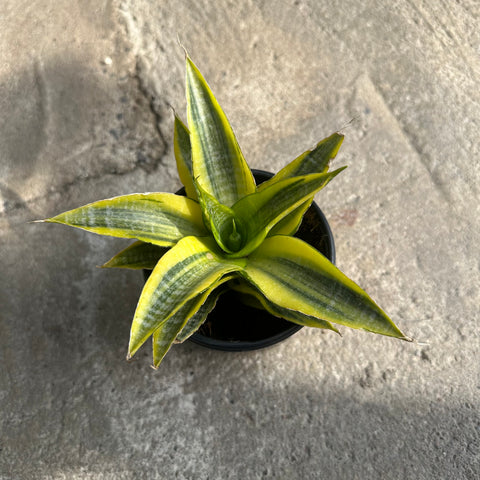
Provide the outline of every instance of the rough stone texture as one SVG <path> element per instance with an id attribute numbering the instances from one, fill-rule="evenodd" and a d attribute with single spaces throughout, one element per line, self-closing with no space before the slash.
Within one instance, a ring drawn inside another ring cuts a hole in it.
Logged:
<path id="1" fill-rule="evenodd" d="M 5 0 L 0 15 L 0 447 L 0 479 L 298 479 L 475 479 L 480 475 L 480 345 L 478 331 L 480 295 L 479 229 L 480 9 L 477 0 L 401 2 L 240 1 L 36 1 Z M 137 191 L 174 190 L 180 185 L 173 166 L 171 105 L 184 114 L 183 58 L 177 35 L 207 78 L 230 119 L 250 166 L 274 171 L 331 132 L 343 128 L 347 136 L 336 164 L 350 167 L 317 197 L 335 232 L 338 266 L 365 288 L 418 343 L 408 344 L 343 328 L 343 337 L 306 328 L 281 345 L 262 351 L 234 354 L 211 351 L 189 344 L 174 347 L 157 373 L 149 368 L 150 350 L 145 346 L 131 364 L 124 361 L 130 322 L 142 282 L 139 273 L 95 269 L 126 243 L 57 226 L 26 223 L 100 198 Z"/>

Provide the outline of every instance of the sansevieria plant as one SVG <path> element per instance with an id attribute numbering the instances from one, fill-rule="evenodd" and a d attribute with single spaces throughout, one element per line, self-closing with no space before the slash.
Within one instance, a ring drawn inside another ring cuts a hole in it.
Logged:
<path id="1" fill-rule="evenodd" d="M 254 298 L 270 313 L 301 325 L 337 330 L 330 322 L 402 339 L 408 339 L 366 293 L 320 253 L 302 240 L 293 237 L 316 193 L 346 167 L 329 172 L 329 161 L 336 156 L 344 137 L 336 132 L 298 157 L 267 181 L 257 186 L 225 115 L 198 69 L 187 55 L 186 62 L 187 128 L 175 114 L 174 149 L 179 175 L 186 192 L 186 197 L 170 193 L 137 193 L 98 201 L 43 221 L 69 225 L 99 234 L 138 240 L 103 266 L 153 270 L 141 293 L 133 320 L 127 357 L 131 358 L 149 337 L 153 335 L 153 365 L 157 368 L 173 342 L 186 340 L 201 326 L 222 292 L 231 287 Z"/>

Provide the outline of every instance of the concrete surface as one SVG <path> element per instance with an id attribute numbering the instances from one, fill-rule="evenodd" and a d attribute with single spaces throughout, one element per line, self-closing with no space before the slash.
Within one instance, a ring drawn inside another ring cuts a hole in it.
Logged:
<path id="1" fill-rule="evenodd" d="M 479 256 L 480 5 L 477 0 L 369 1 L 198 1 L 4 0 L 0 13 L 0 479 L 474 479 L 480 477 Z M 331 132 L 345 127 L 346 139 L 336 164 L 350 167 L 317 197 L 335 232 L 338 266 L 367 290 L 417 344 L 409 344 L 342 328 L 343 337 L 306 328 L 281 345 L 262 351 L 234 354 L 209 351 L 190 343 L 172 348 L 158 372 L 150 369 L 150 346 L 143 347 L 132 364 L 125 361 L 130 322 L 142 284 L 140 273 L 95 269 L 126 243 L 59 226 L 27 223 L 108 196 L 143 191 L 174 191 L 179 185 L 173 162 L 171 104 L 182 115 L 185 109 L 183 52 L 177 43 L 177 34 L 207 78 L 232 123 L 251 167 L 275 170 Z"/>

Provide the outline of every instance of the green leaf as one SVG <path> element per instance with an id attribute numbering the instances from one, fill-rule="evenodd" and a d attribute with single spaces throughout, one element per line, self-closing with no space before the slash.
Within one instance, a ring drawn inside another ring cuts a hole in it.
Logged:
<path id="1" fill-rule="evenodd" d="M 231 256 L 238 257 L 247 255 L 260 245 L 274 225 L 291 212 L 301 205 L 308 199 L 327 184 L 330 180 L 346 167 L 343 167 L 332 172 L 321 174 L 315 174 L 299 177 L 290 178 L 277 182 L 262 190 L 243 198 L 232 207 L 235 217 L 245 230 L 246 238 L 241 249 Z"/>
<path id="2" fill-rule="evenodd" d="M 153 269 L 160 258 L 168 251 L 168 247 L 162 247 L 148 243 L 137 241 L 120 252 L 103 265 L 102 268 L 118 268 L 141 269 Z"/>
<path id="3" fill-rule="evenodd" d="M 214 308 L 221 294 L 228 290 L 228 286 L 223 284 L 217 288 L 216 288 L 210 293 L 205 301 L 198 311 L 191 317 L 176 337 L 175 342 L 177 343 L 181 343 L 188 339 L 192 335 L 194 334 L 205 321 L 208 315 Z"/>
<path id="4" fill-rule="evenodd" d="M 177 335 L 182 329 L 187 322 L 189 318 L 200 306 L 200 304 L 205 294 L 201 294 L 186 302 L 174 315 L 173 315 L 153 332 L 153 368 L 157 369 L 161 362 L 173 343 Z"/>
<path id="5" fill-rule="evenodd" d="M 344 138 L 343 134 L 335 133 L 319 142 L 315 148 L 305 152 L 290 163 L 269 180 L 259 185 L 258 190 L 262 190 L 282 179 L 298 176 L 316 173 L 327 173 L 330 161 L 337 155 Z M 313 195 L 302 205 L 290 213 L 270 231 L 269 236 L 276 235 L 293 235 L 298 230 L 304 214 L 311 204 L 314 198 Z"/>
<path id="6" fill-rule="evenodd" d="M 203 77 L 189 57 L 186 58 L 186 85 L 188 122 L 192 152 L 193 176 L 206 192 L 215 197 L 220 203 L 229 207 L 242 197 L 255 191 L 255 183 L 251 172 L 244 159 L 228 120 Z"/>
<path id="7" fill-rule="evenodd" d="M 161 362 L 173 343 L 177 340 L 180 333 L 186 338 L 192 334 L 198 329 L 205 319 L 208 314 L 213 308 L 221 290 L 217 287 L 226 281 L 231 277 L 227 276 L 217 281 L 208 289 L 185 303 L 180 309 L 158 328 L 153 332 L 153 367 L 157 369 Z M 214 290 L 219 293 L 213 293 Z"/>
<path id="8" fill-rule="evenodd" d="M 132 356 L 151 334 L 180 309 L 186 302 L 199 295 L 210 287 L 227 273 L 241 269 L 245 265 L 245 260 L 234 261 L 222 257 L 221 253 L 212 238 L 185 237 L 181 240 L 160 259 L 144 286 L 135 314 L 131 329 L 128 358 Z"/>
<path id="9" fill-rule="evenodd" d="M 304 326 L 331 330 L 339 334 L 339 332 L 330 322 L 311 316 L 302 314 L 301 312 L 284 308 L 270 301 L 257 289 L 245 282 L 240 281 L 232 282 L 232 288 L 241 293 L 256 300 L 256 308 L 262 308 L 268 311 L 271 315 L 282 318 L 291 322 Z M 255 303 L 250 303 L 250 305 L 255 307 Z"/>
<path id="10" fill-rule="evenodd" d="M 193 180 L 193 171 L 191 149 L 190 138 L 190 134 L 187 128 L 175 113 L 174 130 L 174 151 L 178 173 L 181 181 L 185 188 L 187 197 L 197 201 L 197 196 Z"/>
<path id="11" fill-rule="evenodd" d="M 258 186 L 258 190 L 262 190 L 275 183 L 284 179 L 316 173 L 326 173 L 329 168 L 329 163 L 337 154 L 340 148 L 344 138 L 343 134 L 335 133 L 319 142 L 314 149 L 305 152 L 287 165 L 271 178 Z"/>
<path id="12" fill-rule="evenodd" d="M 297 231 L 302 221 L 303 217 L 305 213 L 311 205 L 314 198 L 312 195 L 308 200 L 292 211 L 283 218 L 277 223 L 274 226 L 269 232 L 267 236 L 280 235 L 286 235 L 293 236 Z"/>
<path id="13" fill-rule="evenodd" d="M 204 217 L 204 222 L 212 233 L 219 246 L 227 253 L 232 253 L 240 250 L 243 244 L 245 236 L 244 231 L 240 222 L 235 216 L 232 209 L 220 203 L 211 195 L 207 192 L 199 185 L 197 185 L 200 203 Z"/>
<path id="14" fill-rule="evenodd" d="M 249 256 L 247 265 L 242 274 L 262 292 L 268 300 L 283 308 L 298 311 L 304 314 L 354 328 L 359 328 L 372 332 L 404 339 L 408 339 L 362 289 L 349 279 L 320 253 L 300 239 L 286 236 L 277 236 L 266 239 L 260 247 Z"/>
<path id="15" fill-rule="evenodd" d="M 203 236 L 208 234 L 203 224 L 202 215 L 199 204 L 188 198 L 168 193 L 148 193 L 146 194 L 134 194 L 98 201 L 45 220 L 46 222 L 59 223 L 79 228 L 102 235 L 125 238 L 133 238 L 162 246 L 171 246 L 183 237 L 191 235 Z"/>

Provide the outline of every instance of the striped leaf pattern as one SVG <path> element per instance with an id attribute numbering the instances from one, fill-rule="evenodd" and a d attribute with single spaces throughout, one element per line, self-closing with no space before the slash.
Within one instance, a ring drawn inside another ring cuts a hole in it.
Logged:
<path id="1" fill-rule="evenodd" d="M 187 128 L 175 113 L 174 128 L 174 152 L 176 160 L 177 170 L 181 181 L 185 188 L 187 197 L 197 201 L 197 195 L 193 180 L 193 170 L 190 139 L 190 134 Z"/>
<path id="2" fill-rule="evenodd" d="M 131 330 L 128 357 L 132 356 L 151 334 L 173 315 L 189 300 L 207 290 L 225 274 L 242 268 L 245 262 L 244 260 L 235 261 L 226 259 L 219 255 L 219 250 L 213 238 L 186 237 L 180 241 L 162 257 L 153 270 L 143 289 L 134 317 Z"/>
<path id="3" fill-rule="evenodd" d="M 294 235 L 299 228 L 305 213 L 311 205 L 314 197 L 313 196 L 289 213 L 272 227 L 267 236 L 282 235 Z"/>
<path id="4" fill-rule="evenodd" d="M 186 61 L 186 85 L 188 124 L 192 151 L 193 173 L 194 178 L 203 188 L 207 192 L 215 197 L 220 203 L 229 207 L 242 197 L 255 191 L 255 183 L 251 172 L 242 154 L 230 125 L 225 115 L 203 77 L 189 57 Z"/>
<path id="5" fill-rule="evenodd" d="M 117 268 L 140 269 L 147 269 L 152 270 L 163 255 L 168 251 L 168 247 L 162 247 L 148 243 L 138 241 L 121 251 L 102 266 L 102 268 Z"/>
<path id="6" fill-rule="evenodd" d="M 244 236 L 243 228 L 240 222 L 235 216 L 234 211 L 230 208 L 220 203 L 199 185 L 197 187 L 201 207 L 204 215 L 204 219 L 218 244 L 226 253 L 231 253 L 236 252 L 241 248 Z"/>
<path id="7" fill-rule="evenodd" d="M 337 155 L 344 138 L 343 134 L 335 133 L 319 142 L 314 149 L 305 152 L 294 160 L 281 170 L 273 177 L 259 186 L 259 190 L 266 188 L 270 185 L 280 180 L 297 176 L 318 173 L 328 173 L 330 161 Z M 315 196 L 311 196 L 306 202 L 290 213 L 284 218 L 269 232 L 269 236 L 276 235 L 294 235 L 298 229 L 302 220 L 304 214 L 311 204 Z"/>
<path id="8" fill-rule="evenodd" d="M 216 287 L 216 282 L 212 287 L 188 301 L 173 315 L 156 329 L 153 334 L 153 367 L 158 369 L 158 367 L 178 335 L 193 316 L 202 317 L 202 314 L 197 315 L 211 292 Z"/>
<path id="9" fill-rule="evenodd" d="M 330 136 L 320 141 L 314 149 L 306 151 L 282 169 L 270 179 L 260 185 L 257 189 L 261 190 L 281 180 L 315 173 L 326 173 L 329 169 L 329 163 L 337 154 L 343 142 L 344 136 L 338 133 L 335 133 Z"/>
<path id="10" fill-rule="evenodd" d="M 157 369 L 161 362 L 173 343 L 180 343 L 180 337 L 182 342 L 190 336 L 199 328 L 215 305 L 216 301 L 223 290 L 217 287 L 229 280 L 228 274 L 226 277 L 220 279 L 205 291 L 188 301 L 173 315 L 157 329 L 153 332 L 153 367 Z"/>
<path id="11" fill-rule="evenodd" d="M 304 203 L 309 197 L 322 188 L 345 167 L 332 172 L 323 174 L 315 174 L 290 178 L 277 182 L 262 190 L 243 198 L 232 207 L 234 213 L 240 224 L 244 226 L 246 238 L 241 249 L 231 256 L 238 257 L 247 255 L 260 245 L 272 227 L 288 214 Z"/>
<path id="12" fill-rule="evenodd" d="M 204 303 L 194 315 L 190 318 L 188 320 L 182 329 L 177 335 L 175 342 L 178 343 L 182 343 L 195 333 L 205 321 L 208 315 L 213 309 L 222 293 L 228 290 L 228 286 L 224 284 L 218 286 L 217 282 L 217 287 L 210 293 Z"/>
<path id="13" fill-rule="evenodd" d="M 193 315 L 200 306 L 204 293 L 188 301 L 173 315 L 167 321 L 162 324 L 154 331 L 152 339 L 153 351 L 153 366 L 156 370 L 173 343 L 177 335 L 182 329 L 187 322 L 190 316 Z"/>
<path id="14" fill-rule="evenodd" d="M 232 283 L 232 288 L 245 295 L 248 301 L 248 297 L 256 299 L 256 302 L 248 303 L 252 306 L 256 306 L 256 308 L 262 308 L 268 311 L 272 315 L 292 322 L 304 326 L 331 330 L 339 334 L 339 331 L 329 322 L 319 318 L 303 314 L 301 312 L 282 307 L 270 301 L 257 289 L 245 282 L 237 281 Z"/>
<path id="15" fill-rule="evenodd" d="M 98 234 L 124 238 L 132 238 L 162 246 L 171 246 L 178 242 L 183 237 L 192 235 L 201 236 L 207 235 L 202 219 L 201 207 L 194 200 L 168 193 L 148 193 L 146 194 L 132 194 L 99 201 L 66 212 L 44 221 L 52 223 L 59 223 L 83 229 Z"/>
<path id="16" fill-rule="evenodd" d="M 372 332 L 404 339 L 408 339 L 361 288 L 349 279 L 320 253 L 301 240 L 286 235 L 267 238 L 260 247 L 248 257 L 247 267 L 242 271 L 246 278 L 256 286 L 269 301 L 281 307 L 352 328 L 359 328 Z"/>

